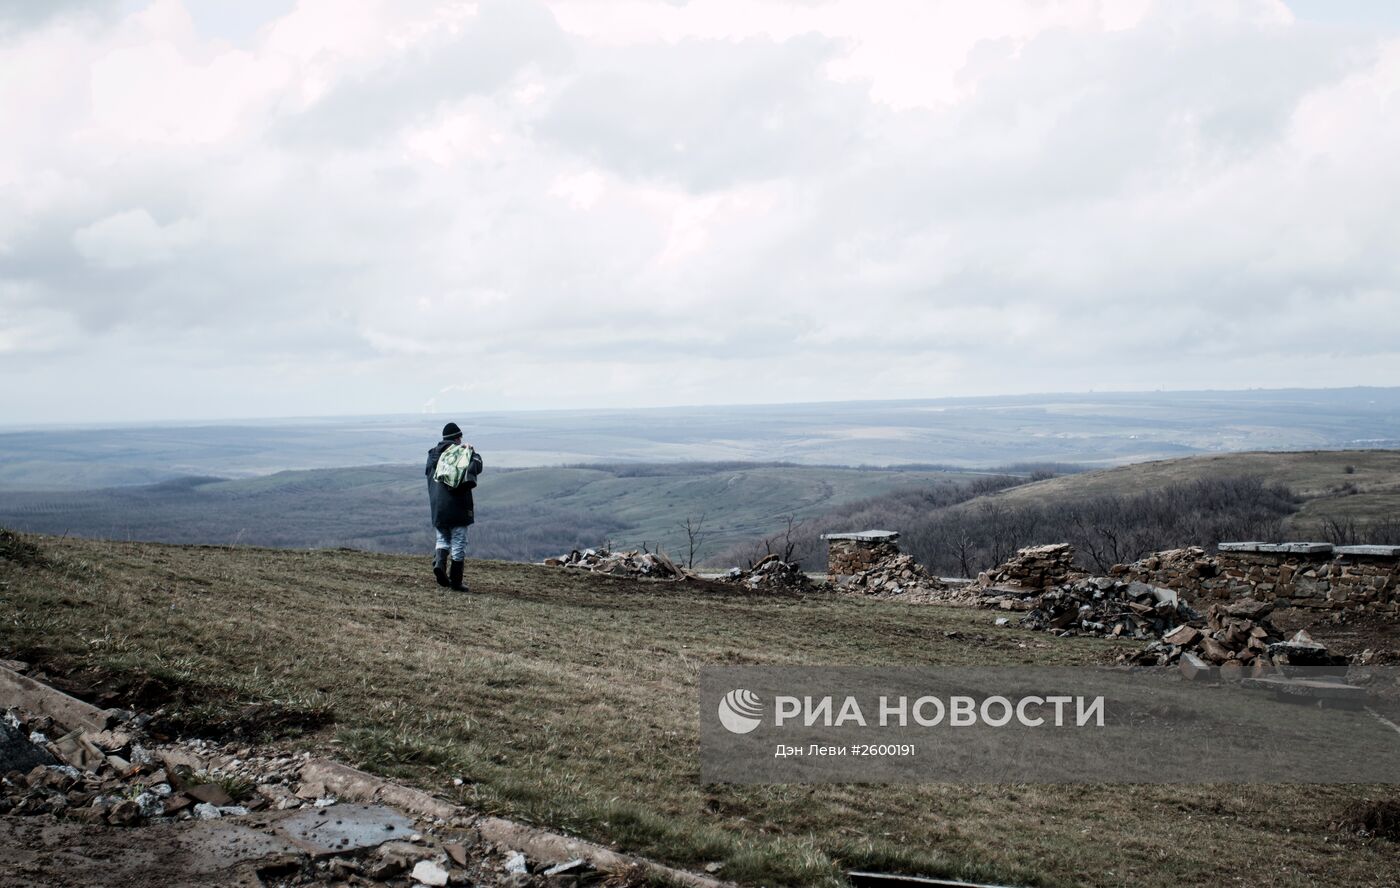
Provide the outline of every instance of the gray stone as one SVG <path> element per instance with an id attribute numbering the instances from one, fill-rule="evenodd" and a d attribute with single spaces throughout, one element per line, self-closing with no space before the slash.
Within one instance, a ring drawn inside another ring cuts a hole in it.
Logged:
<path id="1" fill-rule="evenodd" d="M 429 886 L 447 886 L 449 876 L 447 870 L 433 860 L 422 860 L 417 863 L 412 871 L 411 876 L 418 883 Z"/>
<path id="2" fill-rule="evenodd" d="M 1208 680 L 1216 676 L 1216 668 L 1209 664 L 1193 653 L 1185 652 L 1181 655 L 1178 665 L 1183 676 L 1188 680 L 1197 681 Z"/>
<path id="3" fill-rule="evenodd" d="M 570 860 L 550 867 L 542 873 L 546 877 L 558 875 L 584 869 L 587 865 L 586 861 L 581 858 L 575 858 Z"/>
<path id="4" fill-rule="evenodd" d="M 523 852 L 517 851 L 513 851 L 507 860 L 505 866 L 506 873 L 518 873 L 523 874 L 528 872 L 528 867 L 526 858 Z"/>
<path id="5" fill-rule="evenodd" d="M 1222 542 L 1218 544 L 1217 549 L 1221 552 L 1255 552 L 1260 551 L 1262 547 L 1270 544 L 1259 541 L 1251 541 L 1247 542 Z"/>

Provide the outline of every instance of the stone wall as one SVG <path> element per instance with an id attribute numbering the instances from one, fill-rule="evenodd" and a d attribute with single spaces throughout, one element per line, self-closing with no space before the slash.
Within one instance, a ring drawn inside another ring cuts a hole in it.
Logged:
<path id="1" fill-rule="evenodd" d="M 1006 585 L 1032 589 L 1050 589 L 1084 577 L 1085 572 L 1075 567 L 1075 550 L 1068 543 L 1061 543 L 1022 548 L 1008 561 L 978 575 L 974 584 L 982 588 L 992 588 Z"/>
<path id="2" fill-rule="evenodd" d="M 845 538 L 829 538 L 828 543 L 828 575 L 832 581 L 869 571 L 881 563 L 894 559 L 900 554 L 897 544 L 891 540 L 868 540 Z"/>
<path id="3" fill-rule="evenodd" d="M 1182 591 L 1193 602 L 1251 597 L 1285 607 L 1289 606 L 1320 610 L 1357 609 L 1400 615 L 1400 546 L 1334 546 L 1323 543 L 1222 543 L 1214 557 L 1197 547 L 1157 553 L 1130 565 L 1115 565 L 1111 572 L 1115 577 L 1155 584 Z"/>

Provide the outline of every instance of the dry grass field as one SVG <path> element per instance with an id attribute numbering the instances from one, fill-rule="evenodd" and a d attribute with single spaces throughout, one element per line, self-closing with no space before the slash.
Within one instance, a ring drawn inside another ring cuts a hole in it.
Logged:
<path id="1" fill-rule="evenodd" d="M 1265 452 L 1227 453 L 1148 462 L 1058 477 L 1016 487 L 991 496 L 1012 503 L 1067 501 L 1107 494 L 1122 495 L 1157 489 L 1175 483 L 1250 475 L 1288 486 L 1302 501 L 1299 510 L 1285 521 L 1287 529 L 1303 536 L 1319 532 L 1319 524 L 1330 517 L 1362 524 L 1400 518 L 1400 450 L 1349 450 L 1337 451 Z M 976 507 L 977 499 L 964 507 Z"/>
<path id="2" fill-rule="evenodd" d="M 423 559 L 353 552 L 174 546 L 34 537 L 9 541 L 0 556 L 0 655 L 45 663 L 53 672 L 167 705 L 163 723 L 194 731 L 300 732 L 286 738 L 486 810 L 545 824 L 683 866 L 722 863 L 721 875 L 749 885 L 839 885 L 847 868 L 872 868 L 1025 885 L 1400 885 L 1396 844 L 1340 826 L 1359 803 L 1395 797 L 1394 789 L 1368 786 L 1232 785 L 917 785 L 759 786 L 701 785 L 698 778 L 694 676 L 703 663 L 868 665 L 1085 664 L 1109 660 L 1119 643 L 993 628 L 987 612 L 830 597 L 751 597 L 704 584 L 672 585 L 599 577 L 528 565 L 469 561 L 470 596 L 451 594 L 433 584 Z"/>

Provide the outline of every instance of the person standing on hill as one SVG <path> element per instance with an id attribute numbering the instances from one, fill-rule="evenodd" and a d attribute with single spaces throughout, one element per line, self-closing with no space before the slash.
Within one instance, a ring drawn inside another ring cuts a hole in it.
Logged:
<path id="1" fill-rule="evenodd" d="M 474 521 L 473 491 L 483 467 L 482 459 L 470 444 L 462 445 L 462 433 L 457 424 L 450 422 L 443 427 L 441 441 L 429 451 L 425 471 L 428 485 L 432 524 L 436 533 L 436 538 L 433 572 L 440 585 L 464 592 L 468 591 L 463 581 L 464 562 L 468 528 Z"/>

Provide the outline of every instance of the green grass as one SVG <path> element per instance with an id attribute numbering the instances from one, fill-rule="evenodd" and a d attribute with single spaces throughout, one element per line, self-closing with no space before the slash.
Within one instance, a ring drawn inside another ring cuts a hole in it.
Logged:
<path id="1" fill-rule="evenodd" d="M 424 559 L 350 552 L 168 546 L 39 538 L 48 565 L 0 560 L 0 656 L 34 652 L 121 674 L 159 668 L 169 680 L 232 688 L 238 703 L 280 701 L 292 706 L 329 705 L 336 724 L 299 741 L 486 811 L 559 828 L 684 867 L 723 862 L 722 875 L 747 884 L 835 885 L 855 867 L 1035 885 L 1397 884 L 1395 845 L 1328 826 L 1377 787 L 1038 785 L 778 786 L 701 785 L 698 778 L 695 678 L 701 665 L 720 663 L 856 665 L 1086 664 L 1110 658 L 1118 643 L 992 628 L 988 612 L 832 597 L 762 598 L 719 592 L 708 586 L 638 582 L 519 564 L 468 562 L 474 596 L 448 595 L 433 583 Z"/>

